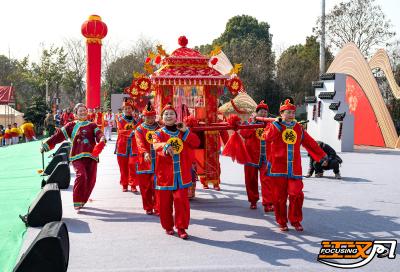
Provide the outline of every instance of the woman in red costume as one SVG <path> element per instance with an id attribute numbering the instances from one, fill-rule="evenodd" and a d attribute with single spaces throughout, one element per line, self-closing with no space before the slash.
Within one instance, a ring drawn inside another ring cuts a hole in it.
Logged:
<path id="1" fill-rule="evenodd" d="M 154 174 L 156 154 L 152 143 L 153 141 L 153 135 L 158 128 L 159 130 L 159 124 L 155 121 L 156 117 L 156 113 L 149 102 L 148 106 L 143 111 L 144 122 L 137 127 L 135 135 L 138 153 L 138 161 L 136 170 L 137 178 L 139 185 L 143 204 L 143 208 L 146 212 L 146 214 L 150 215 L 154 213 L 157 215 L 159 214 L 158 200 L 155 194 L 154 185 Z"/>
<path id="2" fill-rule="evenodd" d="M 128 185 L 130 185 L 132 192 L 137 192 L 136 170 L 135 168 L 137 153 L 136 141 L 134 135 L 136 126 L 138 125 L 138 121 L 134 119 L 133 114 L 132 116 L 134 107 L 131 100 L 128 99 L 124 101 L 122 106 L 123 110 L 123 114 L 119 115 L 116 120 L 118 131 L 118 136 L 114 153 L 117 155 L 117 159 L 120 171 L 120 183 L 122 186 L 123 193 L 128 191 Z"/>
<path id="3" fill-rule="evenodd" d="M 87 202 L 94 187 L 96 182 L 96 178 L 98 158 L 92 154 L 93 150 L 96 145 L 96 142 L 105 142 L 103 134 L 94 123 L 87 121 L 87 109 L 85 105 L 80 103 L 75 106 L 74 111 L 78 119 L 78 120 L 70 122 L 60 129 L 57 130 L 55 134 L 42 144 L 40 151 L 43 153 L 53 149 L 55 145 L 64 141 L 68 140 L 72 142 L 71 150 L 69 158 L 75 170 L 76 176 L 73 191 L 73 196 L 74 208 L 79 211 Z"/>
<path id="4" fill-rule="evenodd" d="M 169 236 L 174 234 L 173 225 L 177 228 L 179 237 L 183 239 L 188 239 L 188 234 L 185 232 L 189 225 L 190 217 L 190 206 L 188 196 L 188 189 L 192 184 L 191 166 L 194 161 L 193 149 L 199 146 L 200 141 L 196 134 L 192 133 L 184 124 L 176 124 L 177 117 L 176 110 L 169 104 L 164 107 L 161 114 L 165 127 L 157 130 L 153 136 L 153 144 L 156 152 L 155 181 L 155 189 L 159 190 L 160 216 L 161 225 Z M 173 207 L 175 211 L 175 223 L 173 215 Z"/>
<path id="5" fill-rule="evenodd" d="M 280 231 L 288 231 L 287 223 L 288 219 L 296 231 L 304 231 L 301 224 L 302 218 L 302 209 L 304 197 L 303 191 L 302 172 L 300 148 L 301 144 L 305 148 L 315 161 L 325 161 L 326 155 L 313 138 L 304 130 L 302 126 L 295 121 L 295 116 L 296 106 L 291 103 L 287 98 L 280 107 L 280 118 L 268 126 L 265 135 L 266 141 L 270 143 L 268 154 L 267 173 L 271 180 L 273 185 L 274 205 L 276 220 L 280 227 Z M 286 202 L 289 197 L 289 210 L 287 213 L 287 206 Z"/>

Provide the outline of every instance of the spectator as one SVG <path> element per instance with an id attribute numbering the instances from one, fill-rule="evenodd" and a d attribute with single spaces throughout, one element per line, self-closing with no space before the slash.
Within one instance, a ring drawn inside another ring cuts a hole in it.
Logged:
<path id="1" fill-rule="evenodd" d="M 67 108 L 63 114 L 62 119 L 63 123 L 61 124 L 64 126 L 68 123 L 74 121 L 75 117 L 73 113 L 71 112 L 69 108 Z"/>
<path id="2" fill-rule="evenodd" d="M 7 128 L 4 133 L 4 139 L 6 147 L 8 145 L 12 145 L 12 137 L 11 130 L 12 128 L 10 123 L 7 127 Z"/>
<path id="3" fill-rule="evenodd" d="M 2 125 L 0 125 L 0 147 L 4 146 L 4 126 Z"/>
<path id="4" fill-rule="evenodd" d="M 44 125 L 48 135 L 46 136 L 50 137 L 54 134 L 55 130 L 55 121 L 53 115 L 49 112 L 46 116 L 46 117 L 44 121 Z"/>
<path id="5" fill-rule="evenodd" d="M 61 123 L 62 117 L 62 115 L 61 110 L 57 110 L 57 112 L 55 116 L 54 117 L 55 121 L 55 125 L 57 128 L 61 127 L 62 121 Z"/>

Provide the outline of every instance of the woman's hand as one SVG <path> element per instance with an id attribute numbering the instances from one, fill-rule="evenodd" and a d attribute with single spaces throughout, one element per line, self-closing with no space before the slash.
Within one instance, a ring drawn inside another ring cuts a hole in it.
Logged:
<path id="1" fill-rule="evenodd" d="M 147 162 L 151 162 L 151 157 L 149 153 L 144 153 L 144 160 Z"/>

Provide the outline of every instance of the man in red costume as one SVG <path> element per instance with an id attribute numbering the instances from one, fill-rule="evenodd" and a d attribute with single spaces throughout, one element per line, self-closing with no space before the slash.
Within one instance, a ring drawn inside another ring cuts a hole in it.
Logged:
<path id="1" fill-rule="evenodd" d="M 288 219 L 293 227 L 298 231 L 304 231 L 301 224 L 302 218 L 302 208 L 304 197 L 303 190 L 301 158 L 300 149 L 301 144 L 305 148 L 315 161 L 323 161 L 327 158 L 325 152 L 321 149 L 316 141 L 304 130 L 302 126 L 295 121 L 295 116 L 296 106 L 292 104 L 290 100 L 286 99 L 280 106 L 280 112 L 281 118 L 269 125 L 265 134 L 266 141 L 270 143 L 268 154 L 267 173 L 272 182 L 273 186 L 275 217 L 281 231 L 288 231 L 287 223 Z M 287 216 L 287 200 L 289 196 L 289 210 Z"/>
<path id="2" fill-rule="evenodd" d="M 156 113 L 149 102 L 148 106 L 143 111 L 144 122 L 138 126 L 135 133 L 135 137 L 137 145 L 138 155 L 138 161 L 136 170 L 137 178 L 139 185 L 143 204 L 143 208 L 146 212 L 149 215 L 153 214 L 153 208 L 155 214 L 159 215 L 159 209 L 158 200 L 155 194 L 154 185 L 154 180 L 155 158 L 156 154 L 152 143 L 153 139 L 153 135 L 159 127 L 158 123 L 155 121 L 156 117 Z"/>
<path id="3" fill-rule="evenodd" d="M 123 114 L 119 115 L 117 119 L 116 119 L 118 131 L 118 135 L 115 152 L 120 170 L 120 183 L 122 186 L 123 193 L 128 191 L 128 185 L 131 185 L 131 192 L 137 192 L 136 170 L 135 168 L 137 153 L 136 141 L 134 135 L 135 129 L 138 124 L 137 120 L 135 120 L 132 114 L 134 107 L 132 101 L 128 99 L 124 101 L 122 106 L 123 110 Z"/>
<path id="4" fill-rule="evenodd" d="M 76 177 L 73 190 L 73 196 L 74 208 L 79 211 L 87 202 L 94 187 L 96 182 L 96 178 L 98 158 L 92 154 L 93 150 L 96 145 L 96 142 L 104 142 L 105 140 L 103 134 L 94 123 L 87 121 L 87 109 L 85 105 L 80 103 L 75 106 L 74 111 L 78 119 L 78 120 L 70 122 L 60 129 L 57 130 L 55 134 L 42 144 L 40 151 L 43 153 L 49 151 L 55 147 L 55 145 L 64 141 L 68 140 L 72 142 L 71 151 L 69 155 L 69 160 L 71 161 L 76 173 Z"/>
<path id="5" fill-rule="evenodd" d="M 193 149 L 199 146 L 200 141 L 196 134 L 190 132 L 188 128 L 183 124 L 176 125 L 177 116 L 176 112 L 172 105 L 168 104 L 163 109 L 161 114 L 165 127 L 157 130 L 153 136 L 153 144 L 156 151 L 155 184 L 155 189 L 159 190 L 160 216 L 161 225 L 169 236 L 174 234 L 173 228 L 174 224 L 178 231 L 178 236 L 183 239 L 188 239 L 188 235 L 185 230 L 189 227 L 190 215 L 190 206 L 188 196 L 188 189 L 192 184 L 192 179 L 191 170 L 194 159 Z M 173 215 L 173 207 L 175 211 L 175 223 Z"/>
<path id="6" fill-rule="evenodd" d="M 257 129 L 245 129 L 240 131 L 241 136 L 245 139 L 245 145 L 248 153 L 251 160 L 244 166 L 246 190 L 249 203 L 250 201 L 250 209 L 256 209 L 259 198 L 258 181 L 258 172 L 260 172 L 261 189 L 262 197 L 262 202 L 265 212 L 273 212 L 273 200 L 271 180 L 266 174 L 267 166 L 267 150 L 264 132 L 264 128 L 259 128 Z M 269 108 L 262 100 L 256 108 L 256 117 L 267 117 Z M 249 124 L 259 124 L 263 122 L 254 120 Z"/>

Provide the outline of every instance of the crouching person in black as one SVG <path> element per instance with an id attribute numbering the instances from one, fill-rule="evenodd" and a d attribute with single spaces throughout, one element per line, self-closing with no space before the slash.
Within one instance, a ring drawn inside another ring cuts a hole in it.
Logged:
<path id="1" fill-rule="evenodd" d="M 339 169 L 341 162 L 342 164 L 342 159 L 337 155 L 335 150 L 330 146 L 327 144 L 320 141 L 317 141 L 317 142 L 327 155 L 328 159 L 321 163 L 319 162 L 314 161 L 310 155 L 307 155 L 310 157 L 309 170 L 307 175 L 305 176 L 308 178 L 312 176 L 315 170 L 315 177 L 323 177 L 323 174 L 324 170 L 333 170 L 336 179 L 341 179 L 340 171 Z"/>

